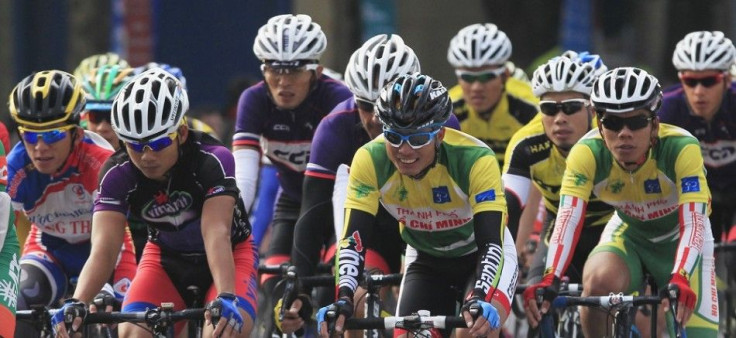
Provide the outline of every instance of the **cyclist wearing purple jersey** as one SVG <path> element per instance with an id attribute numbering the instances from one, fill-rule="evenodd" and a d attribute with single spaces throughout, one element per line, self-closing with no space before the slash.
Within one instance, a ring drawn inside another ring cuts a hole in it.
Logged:
<path id="1" fill-rule="evenodd" d="M 673 124 L 686 129 L 698 139 L 707 171 L 707 180 L 712 196 L 712 213 L 710 217 L 715 241 L 720 242 L 736 219 L 736 175 L 733 174 L 736 169 L 736 86 L 732 85 L 729 69 L 736 59 L 736 49 L 730 39 L 726 38 L 722 32 L 697 31 L 688 34 L 677 45 L 673 54 L 673 63 L 678 72 L 680 83 L 665 91 L 662 106 L 658 114 L 661 122 Z"/>
<path id="2" fill-rule="evenodd" d="M 319 60 L 326 47 L 326 38 L 319 25 L 306 15 L 286 15 L 275 16 L 259 29 L 253 48 L 255 55 L 263 62 L 261 66 L 264 80 L 244 91 L 238 103 L 235 133 L 233 140 L 233 152 L 236 162 L 236 180 L 247 209 L 251 207 L 256 190 L 261 154 L 261 150 L 277 168 L 281 192 L 277 198 L 272 223 L 271 240 L 264 264 L 279 264 L 289 260 L 293 241 L 293 230 L 299 214 L 303 177 L 309 158 L 310 147 L 315 130 L 322 119 L 339 103 L 351 97 L 349 89 L 338 81 L 323 75 Z M 276 282 L 274 275 L 264 275 L 262 281 L 264 292 L 270 294 Z"/>

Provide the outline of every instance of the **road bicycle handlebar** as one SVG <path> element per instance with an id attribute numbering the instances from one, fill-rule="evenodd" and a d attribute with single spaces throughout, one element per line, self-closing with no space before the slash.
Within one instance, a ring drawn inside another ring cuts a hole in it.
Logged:
<path id="1" fill-rule="evenodd" d="M 350 330 L 388 329 L 399 328 L 412 331 L 435 328 L 439 329 L 462 328 L 468 327 L 465 321 L 462 317 L 456 316 L 424 316 L 417 314 L 406 316 L 394 316 L 379 318 L 350 318 L 345 321 L 345 329 Z"/>

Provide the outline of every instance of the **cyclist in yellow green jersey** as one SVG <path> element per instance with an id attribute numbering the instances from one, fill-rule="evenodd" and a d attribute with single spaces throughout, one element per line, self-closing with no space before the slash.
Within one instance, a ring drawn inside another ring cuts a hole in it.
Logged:
<path id="1" fill-rule="evenodd" d="M 448 61 L 454 68 L 459 83 L 449 91 L 454 111 L 460 122 L 461 130 L 483 141 L 493 149 L 499 162 L 503 164 L 504 154 L 509 141 L 515 132 L 534 118 L 537 113 L 537 99 L 532 92 L 529 84 L 516 78 L 512 77 L 506 64 L 512 52 L 511 42 L 505 33 L 493 24 L 474 24 L 461 29 L 451 41 L 448 50 Z"/>
<path id="2" fill-rule="evenodd" d="M 539 320 L 557 294 L 560 278 L 565 272 L 575 251 L 592 194 L 615 208 L 615 212 L 605 227 L 600 241 L 587 260 L 583 274 L 583 296 L 600 296 L 615 292 L 633 293 L 642 286 L 645 271 L 652 275 L 659 286 L 677 287 L 679 291 L 675 312 L 677 321 L 685 326 L 689 337 L 716 337 L 718 328 L 718 298 L 715 285 L 713 250 L 713 238 L 708 217 L 710 210 L 710 192 L 706 181 L 704 165 L 698 140 L 684 129 L 659 122 L 656 114 L 662 102 L 662 91 L 657 78 L 640 69 L 629 66 L 608 71 L 596 80 L 591 97 L 599 127 L 590 131 L 571 149 L 562 182 L 558 211 L 547 257 L 545 274 L 541 282 L 530 287 L 524 293 L 525 303 L 532 308 L 532 315 Z M 602 337 L 609 333 L 607 313 L 585 307 L 580 310 L 583 330 L 586 337 Z M 544 299 L 538 312 L 535 297 L 537 289 L 544 289 Z M 670 306 L 666 300 L 664 306 L 667 310 Z"/>

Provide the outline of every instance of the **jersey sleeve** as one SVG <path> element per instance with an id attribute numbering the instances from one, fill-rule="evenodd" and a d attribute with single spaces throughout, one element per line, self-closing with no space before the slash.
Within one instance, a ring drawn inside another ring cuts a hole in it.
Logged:
<path id="1" fill-rule="evenodd" d="M 710 197 L 700 148 L 698 144 L 694 142 L 684 146 L 677 157 L 675 164 L 675 169 L 677 182 L 676 183 L 678 191 L 679 204 L 694 202 L 699 203 L 708 203 Z"/>
<path id="2" fill-rule="evenodd" d="M 101 169 L 100 180 L 97 197 L 94 202 L 94 207 L 93 212 L 102 211 L 116 211 L 127 215 L 129 206 L 127 199 L 127 192 L 133 189 L 131 182 L 135 179 L 126 174 L 124 167 L 116 162 L 114 157 L 110 157 L 106 162 Z"/>
<path id="3" fill-rule="evenodd" d="M 238 102 L 236 119 L 235 132 L 233 136 L 233 146 L 251 146 L 260 149 L 260 136 L 262 132 L 261 128 L 262 124 L 260 113 L 264 114 L 267 112 L 259 112 L 267 106 L 260 103 L 259 95 L 266 97 L 266 93 L 263 92 L 264 83 L 259 83 L 245 90 L 241 95 Z"/>
<path id="4" fill-rule="evenodd" d="M 327 179 L 334 180 L 336 172 L 343 159 L 350 158 L 350 155 L 344 155 L 352 152 L 350 140 L 352 136 L 351 134 L 355 129 L 343 120 L 348 116 L 332 115 L 335 114 L 348 114 L 353 115 L 348 111 L 333 111 L 319 123 L 315 132 L 310 150 L 309 161 L 304 175 Z"/>
<path id="5" fill-rule="evenodd" d="M 198 168 L 197 176 L 200 181 L 205 192 L 205 199 L 222 195 L 226 195 L 238 198 L 239 194 L 234 175 L 235 169 L 235 165 L 233 156 L 228 149 L 222 146 L 204 146 L 199 152 L 204 155 Z"/>
<path id="6" fill-rule="evenodd" d="M 586 202 L 588 202 L 593 190 L 594 181 L 596 170 L 596 161 L 591 148 L 584 144 L 578 143 L 571 150 L 567 158 L 566 166 L 561 185 L 560 195 L 566 195 L 579 198 Z"/>
<path id="7" fill-rule="evenodd" d="M 504 195 L 503 185 L 501 181 L 500 170 L 495 156 L 489 155 L 482 156 L 475 161 L 470 171 L 470 183 L 469 190 L 470 204 L 474 214 L 486 211 L 499 211 L 506 215 L 506 203 Z"/>
<path id="8" fill-rule="evenodd" d="M 378 211 L 378 206 L 380 195 L 376 172 L 370 153 L 365 147 L 358 149 L 353 159 L 351 166 L 348 184 L 347 196 L 345 204 L 345 208 L 355 209 L 363 211 L 375 216 Z"/>

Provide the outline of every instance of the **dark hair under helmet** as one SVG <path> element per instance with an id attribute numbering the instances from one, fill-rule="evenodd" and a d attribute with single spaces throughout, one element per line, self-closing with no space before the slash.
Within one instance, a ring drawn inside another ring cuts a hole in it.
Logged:
<path id="1" fill-rule="evenodd" d="M 452 103 L 449 97 L 447 89 L 438 81 L 426 75 L 417 73 L 401 75 L 382 89 L 375 108 L 379 118 L 385 127 L 392 129 L 419 129 L 431 126 L 444 124 L 449 118 L 452 111 Z"/>

